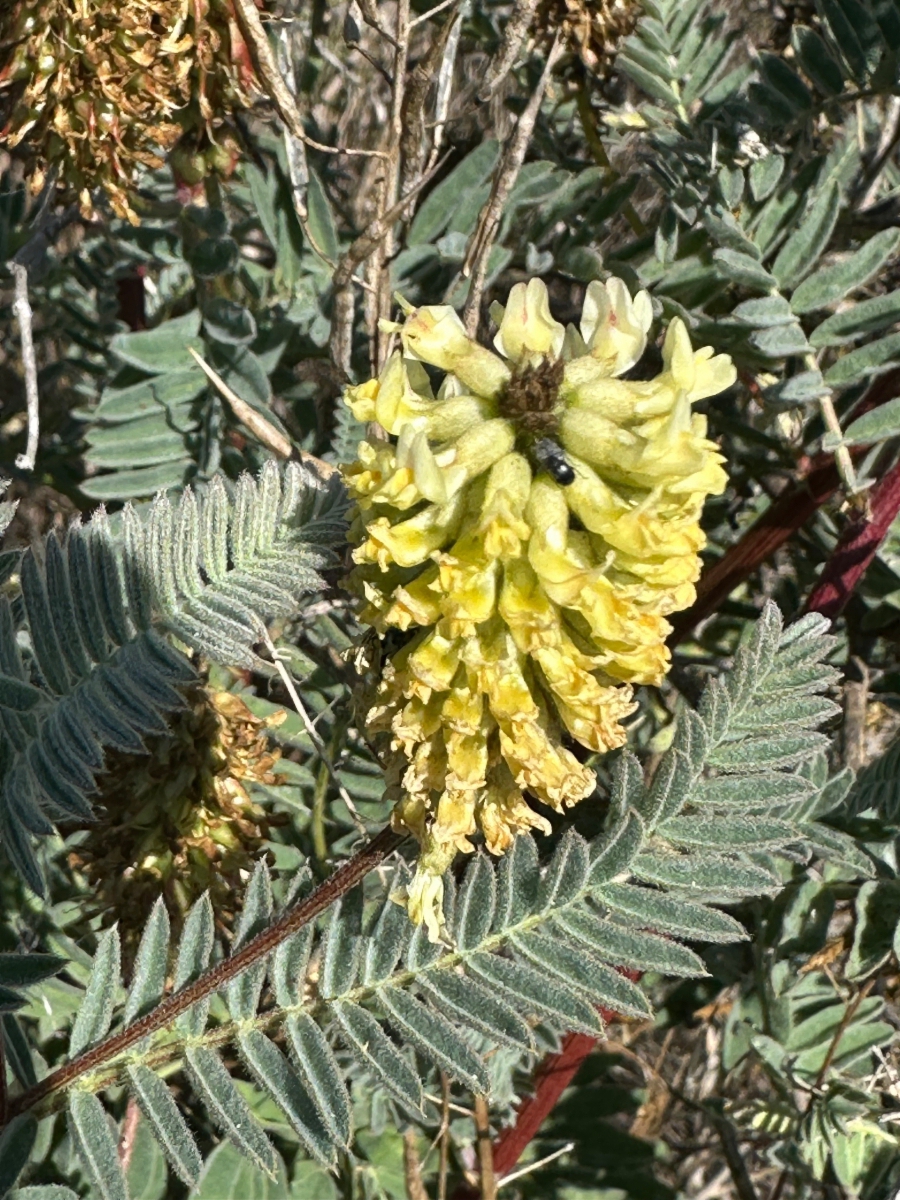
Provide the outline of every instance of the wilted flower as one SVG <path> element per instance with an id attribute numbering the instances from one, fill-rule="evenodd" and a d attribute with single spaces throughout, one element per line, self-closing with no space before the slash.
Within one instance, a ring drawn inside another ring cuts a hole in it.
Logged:
<path id="1" fill-rule="evenodd" d="M 85 836 L 69 854 L 69 864 L 83 871 L 91 889 L 92 903 L 105 924 L 116 920 L 128 952 L 133 952 L 153 901 L 162 892 L 177 931 L 192 903 L 208 889 L 220 918 L 233 916 L 233 900 L 241 891 L 240 883 L 264 849 L 271 830 L 282 818 L 268 814 L 251 796 L 252 784 L 274 785 L 284 780 L 278 773 L 279 749 L 271 745 L 269 730 L 284 721 L 285 712 L 277 712 L 265 720 L 256 717 L 237 694 L 198 687 L 186 697 L 187 707 L 173 715 L 167 734 L 146 740 L 146 753 L 109 752 L 98 791 L 103 800 Z"/>
<path id="2" fill-rule="evenodd" d="M 395 440 L 361 442 L 358 460 L 344 471 L 357 505 L 351 585 L 366 601 L 361 618 L 383 634 L 393 629 L 411 634 L 385 668 L 368 727 L 389 740 L 396 824 L 416 835 L 422 850 L 409 897 L 410 913 L 438 936 L 442 875 L 458 851 L 472 851 L 471 835 L 480 830 L 491 853 L 502 853 L 520 830 L 549 828 L 546 819 L 528 805 L 526 792 L 559 811 L 585 798 L 594 789 L 595 775 L 564 744 L 565 735 L 597 754 L 623 745 L 623 721 L 633 710 L 631 684 L 659 684 L 668 668 L 666 616 L 692 603 L 704 537 L 698 522 L 706 495 L 721 492 L 727 481 L 716 446 L 706 438 L 706 418 L 691 412 L 691 402 L 719 393 L 736 379 L 731 360 L 706 348 L 693 352 L 684 323 L 673 319 L 665 337 L 663 373 L 648 382 L 621 378 L 642 356 L 653 313 L 647 292 L 633 298 L 619 279 L 588 286 L 580 327 L 562 327 L 551 315 L 545 285 L 538 280 L 514 286 L 505 309 L 495 305 L 497 354 L 470 339 L 454 309 L 436 305 L 410 311 L 399 332 L 402 349 L 391 357 L 379 378 L 348 390 L 347 401 L 358 419 L 379 424 Z M 423 363 L 447 373 L 435 397 Z"/>
<path id="3" fill-rule="evenodd" d="M 78 197 L 84 214 L 92 214 L 92 189 L 103 187 L 117 215 L 136 221 L 129 197 L 138 166 L 161 166 L 164 154 L 180 140 L 178 169 L 187 183 L 197 183 L 210 169 L 231 169 L 237 150 L 233 139 L 221 125 L 221 118 L 252 101 L 256 78 L 229 0 L 36 0 L 19 0 L 0 6 L 0 125 L 8 147 L 29 147 L 33 168 L 30 185 L 37 192 L 51 169 L 64 189 Z"/>

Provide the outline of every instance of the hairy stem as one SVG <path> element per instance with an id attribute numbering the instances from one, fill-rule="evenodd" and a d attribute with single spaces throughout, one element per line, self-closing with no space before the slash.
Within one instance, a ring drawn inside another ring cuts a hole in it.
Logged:
<path id="1" fill-rule="evenodd" d="M 288 909 L 275 921 L 231 956 L 165 999 L 152 1011 L 50 1074 L 11 1103 L 8 1109 L 8 1119 L 28 1110 L 55 1093 L 68 1087 L 82 1076 L 96 1070 L 146 1037 L 164 1028 L 194 1005 L 219 990 L 242 972 L 270 954 L 276 947 L 307 924 L 355 886 L 402 842 L 403 837 L 387 826 L 307 897 Z"/>

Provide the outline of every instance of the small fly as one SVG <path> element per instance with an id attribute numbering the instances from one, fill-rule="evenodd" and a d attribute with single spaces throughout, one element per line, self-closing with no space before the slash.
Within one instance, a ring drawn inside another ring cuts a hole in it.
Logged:
<path id="1" fill-rule="evenodd" d="M 571 485 L 575 480 L 576 476 L 574 469 L 567 459 L 563 450 L 553 439 L 546 437 L 540 439 L 535 443 L 533 452 L 536 460 L 552 477 L 561 486 Z"/>

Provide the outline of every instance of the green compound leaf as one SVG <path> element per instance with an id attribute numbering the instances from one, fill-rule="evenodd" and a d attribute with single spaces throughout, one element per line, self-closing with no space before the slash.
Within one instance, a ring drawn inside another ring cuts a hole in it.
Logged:
<path id="1" fill-rule="evenodd" d="M 69 1052 L 73 1058 L 104 1037 L 110 1028 L 114 1002 L 120 979 L 120 947 L 117 929 L 113 927 L 101 936 L 94 959 L 88 986 L 75 1021 L 70 1039 Z"/>
<path id="2" fill-rule="evenodd" d="M 858 303 L 844 311 L 830 316 L 814 329 L 810 335 L 810 344 L 816 348 L 841 345 L 870 333 L 879 332 L 900 320 L 900 291 L 894 291 Z"/>
<path id="3" fill-rule="evenodd" d="M 124 1025 L 129 1024 L 160 1001 L 163 996 L 168 969 L 170 923 L 163 898 L 159 897 L 154 906 L 141 938 L 132 974 L 132 982 L 124 1014 Z"/>
<path id="4" fill-rule="evenodd" d="M 829 182 L 821 192 L 799 226 L 790 236 L 775 259 L 772 270 L 778 284 L 783 288 L 793 288 L 813 269 L 818 258 L 828 245 L 841 208 L 842 198 L 837 182 Z"/>
<path id="5" fill-rule="evenodd" d="M 75 1148 L 92 1186 L 102 1200 L 129 1200 L 125 1177 L 118 1157 L 117 1144 L 109 1118 L 99 1100 L 92 1094 L 75 1091 L 71 1097 L 69 1108 L 69 1128 Z"/>
<path id="6" fill-rule="evenodd" d="M 791 297 L 791 307 L 794 312 L 801 314 L 819 309 L 843 298 L 856 288 L 864 284 L 876 274 L 893 255 L 900 239 L 900 230 L 892 228 L 877 233 L 857 251 L 841 261 L 819 269 L 802 282 Z"/>
<path id="7" fill-rule="evenodd" d="M 17 1116 L 6 1124 L 0 1136 L 0 1196 L 5 1196 L 14 1185 L 30 1159 L 37 1134 L 37 1123 L 32 1114 L 26 1113 Z"/>
<path id="8" fill-rule="evenodd" d="M 296 1064 L 306 1084 L 308 1093 L 316 1105 L 321 1119 L 335 1141 L 344 1148 L 349 1147 L 352 1131 L 350 1099 L 337 1062 L 324 1034 L 317 1023 L 307 1014 L 288 1018 L 286 1028 L 294 1051 Z"/>
<path id="9" fill-rule="evenodd" d="M 489 1077 L 484 1064 L 449 1022 L 410 995 L 396 989 L 379 989 L 378 997 L 390 1023 L 403 1035 L 428 1059 L 473 1092 L 484 1094 L 490 1090 Z"/>
<path id="10" fill-rule="evenodd" d="M 896 398 L 854 420 L 844 432 L 842 440 L 847 444 L 877 444 L 900 434 L 900 398 Z"/>
<path id="11" fill-rule="evenodd" d="M 385 1087 L 404 1104 L 415 1112 L 421 1111 L 421 1084 L 416 1074 L 371 1014 L 356 1004 L 341 1002 L 332 1006 L 332 1011 L 344 1042 L 360 1063 L 369 1068 Z"/>
<path id="12" fill-rule="evenodd" d="M 839 358 L 825 373 L 824 378 L 827 385 L 846 387 L 889 369 L 900 360 L 900 333 L 895 333 L 868 344 Z"/>
<path id="13" fill-rule="evenodd" d="M 301 1080 L 288 1060 L 269 1038 L 257 1030 L 249 1030 L 239 1036 L 238 1043 L 243 1057 L 259 1084 L 275 1101 L 285 1114 L 302 1143 L 317 1161 L 327 1166 L 333 1165 L 335 1157 L 334 1142 L 321 1120 L 318 1109 Z"/>
<path id="14" fill-rule="evenodd" d="M 148 1121 L 158 1142 L 179 1178 L 188 1186 L 194 1186 L 199 1179 L 203 1166 L 203 1161 L 194 1139 L 166 1083 L 146 1066 L 138 1064 L 128 1068 L 129 1081 L 144 1118 Z"/>
<path id="15" fill-rule="evenodd" d="M 253 1163 L 265 1172 L 274 1173 L 278 1164 L 274 1150 L 248 1105 L 237 1089 L 228 1072 L 217 1055 L 211 1050 L 201 1046 L 188 1047 L 185 1056 L 185 1062 L 200 1096 L 212 1119 L 226 1137 Z"/>

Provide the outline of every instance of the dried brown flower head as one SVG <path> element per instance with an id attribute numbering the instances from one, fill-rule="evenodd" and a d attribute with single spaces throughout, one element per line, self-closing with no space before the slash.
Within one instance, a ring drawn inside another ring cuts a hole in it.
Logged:
<path id="1" fill-rule="evenodd" d="M 277 784 L 283 780 L 276 772 L 280 750 L 271 748 L 267 722 L 257 718 L 237 695 L 198 688 L 189 699 L 189 707 L 176 716 L 168 733 L 148 742 L 147 755 L 109 755 L 105 774 L 98 781 L 97 819 L 70 858 L 71 864 L 85 874 L 93 889 L 95 904 L 106 921 L 117 920 L 127 946 L 137 939 L 153 902 L 162 890 L 175 927 L 192 902 L 209 888 L 217 912 L 227 917 L 235 896 L 242 893 L 241 872 L 251 871 L 272 826 L 279 821 L 254 803 L 247 791 L 247 783 Z"/>
<path id="2" fill-rule="evenodd" d="M 250 104 L 255 79 L 249 55 L 228 0 L 22 0 L 0 11 L 0 133 L 10 148 L 21 146 L 28 154 L 33 190 L 38 191 L 52 169 L 64 190 L 78 197 L 84 215 L 93 213 L 92 192 L 102 186 L 116 214 L 137 222 L 129 197 L 139 166 L 156 167 L 181 138 L 205 143 L 205 168 L 227 166 L 228 140 L 220 121 L 236 108 Z"/>
<path id="3" fill-rule="evenodd" d="M 643 9 L 635 0 L 543 0 L 538 11 L 538 20 L 541 27 L 550 30 L 562 29 L 572 52 L 580 58 L 585 68 L 592 74 L 605 74 L 611 69 L 614 58 L 624 39 L 632 32 Z"/>

